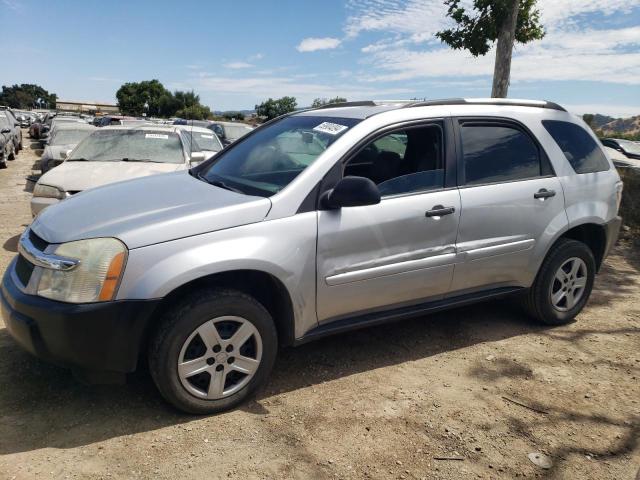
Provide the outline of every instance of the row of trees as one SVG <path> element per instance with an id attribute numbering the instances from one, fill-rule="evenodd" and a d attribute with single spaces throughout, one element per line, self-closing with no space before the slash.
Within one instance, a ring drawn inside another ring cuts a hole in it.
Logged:
<path id="1" fill-rule="evenodd" d="M 208 106 L 200 104 L 200 97 L 192 91 L 174 91 L 173 93 L 166 89 L 160 81 L 154 79 L 148 81 L 124 83 L 116 92 L 116 96 L 121 113 L 126 115 L 137 116 L 145 115 L 155 117 L 179 117 L 187 119 L 207 119 L 214 116 Z"/>
<path id="2" fill-rule="evenodd" d="M 260 104 L 255 106 L 256 115 L 260 118 L 263 118 L 269 120 L 294 111 L 297 107 L 297 99 L 294 97 L 286 96 L 278 99 L 274 99 L 270 98 Z M 329 104 L 340 103 L 347 102 L 346 98 L 336 96 L 336 97 L 328 99 L 326 98 L 315 98 L 310 107 L 315 108 Z"/>
<path id="3" fill-rule="evenodd" d="M 0 94 L 0 105 L 4 105 L 18 109 L 43 108 L 56 108 L 57 95 L 54 93 L 50 93 L 39 85 L 31 84 L 15 84 L 12 86 L 2 86 L 2 91 Z"/>

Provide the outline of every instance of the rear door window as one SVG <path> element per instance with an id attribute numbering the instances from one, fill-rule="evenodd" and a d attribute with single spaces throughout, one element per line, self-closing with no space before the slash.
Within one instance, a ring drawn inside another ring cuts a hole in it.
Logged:
<path id="1" fill-rule="evenodd" d="M 499 124 L 468 122 L 463 122 L 460 129 L 462 139 L 463 161 L 465 181 L 466 185 L 478 185 L 491 183 L 522 180 L 537 177 L 547 173 L 543 171 L 543 165 L 538 147 L 529 135 L 517 127 L 504 124 Z"/>
<path id="2" fill-rule="evenodd" d="M 543 120 L 542 124 L 558 145 L 573 168 L 575 172 L 579 174 L 590 173 L 609 170 L 609 164 L 603 152 L 591 135 L 578 125 L 568 122 L 552 120 Z"/>

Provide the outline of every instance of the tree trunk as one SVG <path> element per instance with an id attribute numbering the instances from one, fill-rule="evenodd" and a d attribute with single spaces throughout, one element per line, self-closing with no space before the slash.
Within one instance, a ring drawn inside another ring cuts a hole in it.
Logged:
<path id="1" fill-rule="evenodd" d="M 519 0 L 511 0 L 510 10 L 505 16 L 500 28 L 497 45 L 494 71 L 492 93 L 492 98 L 506 98 L 507 96 L 510 78 L 512 52 L 515 41 L 515 36 L 519 7 Z"/>

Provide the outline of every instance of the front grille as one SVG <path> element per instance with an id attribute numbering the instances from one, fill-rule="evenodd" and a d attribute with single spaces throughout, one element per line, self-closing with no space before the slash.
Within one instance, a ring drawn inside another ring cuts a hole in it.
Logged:
<path id="1" fill-rule="evenodd" d="M 29 232 L 29 239 L 35 247 L 39 250 L 44 252 L 45 250 L 49 245 L 50 244 L 38 236 L 30 229 Z"/>
<path id="2" fill-rule="evenodd" d="M 34 265 L 29 262 L 21 255 L 19 255 L 16 264 L 15 268 L 16 274 L 23 286 L 27 286 L 28 284 L 34 269 Z"/>

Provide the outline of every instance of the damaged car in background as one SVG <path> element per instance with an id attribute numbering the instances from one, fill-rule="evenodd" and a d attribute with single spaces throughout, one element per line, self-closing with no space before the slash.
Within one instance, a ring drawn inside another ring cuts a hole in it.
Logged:
<path id="1" fill-rule="evenodd" d="M 92 125 L 75 122 L 61 123 L 51 134 L 46 145 L 40 160 L 40 168 L 43 174 L 62 163 L 64 159 L 63 153 L 72 149 L 81 141 L 97 129 Z"/>
<path id="2" fill-rule="evenodd" d="M 77 145 L 72 151 L 62 151 L 63 163 L 41 176 L 35 186 L 31 203 L 31 211 L 34 216 L 46 207 L 87 189 L 107 184 L 139 177 L 188 169 L 193 164 L 201 162 L 204 158 L 204 154 L 200 152 L 190 153 L 189 148 L 179 129 L 172 127 L 161 127 L 147 126 L 132 128 L 120 126 L 110 126 L 97 129 Z"/>

